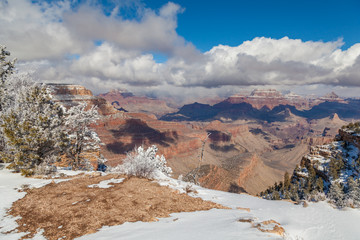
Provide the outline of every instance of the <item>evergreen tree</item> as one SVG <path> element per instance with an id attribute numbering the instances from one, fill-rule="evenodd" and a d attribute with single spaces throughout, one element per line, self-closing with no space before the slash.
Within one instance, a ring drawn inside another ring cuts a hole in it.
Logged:
<path id="1" fill-rule="evenodd" d="M 316 181 L 316 188 L 319 192 L 323 192 L 324 185 L 323 180 L 321 177 L 318 177 Z"/>
<path id="2" fill-rule="evenodd" d="M 272 194 L 272 200 L 280 200 L 280 196 L 279 192 L 275 190 Z"/>
<path id="3" fill-rule="evenodd" d="M 71 164 L 74 167 L 79 167 L 83 159 L 81 155 L 84 151 L 98 150 L 100 140 L 95 133 L 87 126 L 98 118 L 98 114 L 95 108 L 85 111 L 85 106 L 81 105 L 72 108 L 67 111 L 62 107 L 52 101 L 50 92 L 46 86 L 34 83 L 27 74 L 13 74 L 14 70 L 14 61 L 8 61 L 6 58 L 11 54 L 2 46 L 0 46 L 0 140 L 1 160 L 10 163 L 9 167 L 20 171 L 24 174 L 29 175 L 33 174 L 35 169 L 41 165 L 51 164 L 58 160 L 61 154 L 65 152 L 72 157 L 73 161 Z"/>
<path id="4" fill-rule="evenodd" d="M 348 189 L 347 193 L 345 197 L 347 203 L 348 203 L 354 207 L 360 207 L 360 187 L 358 179 L 356 182 L 351 176 L 348 180 Z"/>
<path id="5" fill-rule="evenodd" d="M 6 51 L 6 47 L 1 45 L 0 46 L 0 111 L 2 111 L 5 99 L 6 100 L 7 100 L 6 87 L 5 85 L 7 81 L 8 76 L 12 74 L 14 70 L 14 65 L 16 60 L 7 60 L 7 57 L 10 56 L 10 52 Z M 5 143 L 4 142 L 4 138 L 1 130 L 0 132 L 0 149 L 1 151 L 4 147 Z"/>
<path id="6" fill-rule="evenodd" d="M 88 159 L 81 154 L 87 151 L 95 151 L 100 149 L 100 140 L 97 135 L 89 126 L 90 124 L 94 123 L 99 119 L 99 115 L 97 111 L 97 107 L 93 106 L 87 111 L 85 102 L 84 104 L 80 104 L 71 108 L 66 111 L 65 124 L 66 130 L 70 139 L 70 143 L 66 150 L 67 155 L 71 160 L 71 165 L 73 169 L 81 169 L 89 167 Z"/>
<path id="7" fill-rule="evenodd" d="M 308 165 L 310 166 L 307 166 L 308 172 L 308 183 L 310 186 L 311 187 L 315 184 L 316 178 L 316 172 L 313 166 L 312 165 Z"/>
<path id="8" fill-rule="evenodd" d="M 10 56 L 10 52 L 6 51 L 6 47 L 1 45 L 0 46 L 0 85 L 3 85 L 8 77 L 10 75 L 13 73 L 15 66 L 14 67 L 16 59 L 12 60 L 13 61 L 7 60 L 8 55 L 9 56 Z"/>
<path id="9" fill-rule="evenodd" d="M 11 163 L 9 167 L 21 171 L 26 175 L 32 175 L 35 167 L 39 165 L 44 161 L 49 159 L 56 160 L 52 157 L 56 155 L 58 156 L 65 138 L 62 131 L 62 120 L 63 110 L 59 105 L 52 103 L 47 87 L 25 80 L 20 77 L 20 79 L 13 79 L 12 84 L 8 84 L 7 91 L 11 90 L 14 95 L 9 97 L 3 106 L 7 106 L 1 112 L 1 128 L 5 142 L 5 147 L 1 154 L 2 158 L 7 162 Z"/>
<path id="10" fill-rule="evenodd" d="M 285 190 L 283 193 L 283 198 L 286 199 L 291 199 L 291 195 L 292 196 L 290 191 L 289 190 Z"/>
<path id="11" fill-rule="evenodd" d="M 299 198 L 299 194 L 298 190 L 299 192 L 298 185 L 296 184 L 292 184 L 291 186 L 290 193 L 291 198 L 293 201 L 297 201 L 301 198 Z"/>
<path id="12" fill-rule="evenodd" d="M 327 195 L 327 196 L 330 200 L 330 202 L 331 202 L 337 206 L 337 207 L 342 208 L 346 206 L 346 204 L 344 200 L 344 194 L 342 188 L 339 183 L 335 182 L 333 182 L 331 186 Z"/>
<path id="13" fill-rule="evenodd" d="M 356 167 L 359 168 L 360 166 L 360 155 L 359 155 L 355 162 Z"/>
<path id="14" fill-rule="evenodd" d="M 289 173 L 286 171 L 284 175 L 284 179 L 283 183 L 284 187 L 285 190 L 289 190 L 291 182 L 290 181 Z"/>
<path id="15" fill-rule="evenodd" d="M 340 169 L 339 168 L 338 160 L 334 158 L 331 158 L 329 165 L 329 171 L 330 175 L 334 180 L 338 178 L 339 176 Z"/>

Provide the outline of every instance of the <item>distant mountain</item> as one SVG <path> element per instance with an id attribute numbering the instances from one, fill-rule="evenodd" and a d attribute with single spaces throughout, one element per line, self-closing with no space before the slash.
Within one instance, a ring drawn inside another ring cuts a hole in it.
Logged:
<path id="1" fill-rule="evenodd" d="M 346 101 L 338 97 L 333 93 L 324 97 L 314 100 L 310 100 L 304 104 L 305 99 L 300 99 L 297 105 L 295 96 L 290 100 L 284 97 L 278 92 L 271 91 L 265 92 L 258 92 L 252 93 L 250 97 L 231 97 L 219 103 L 212 106 L 205 104 L 194 103 L 183 106 L 178 112 L 164 115 L 160 119 L 167 121 L 196 121 L 227 120 L 257 120 L 270 122 L 279 121 L 285 121 L 291 114 L 309 119 L 319 119 L 329 117 L 336 113 L 341 118 L 349 118 L 360 119 L 360 100 L 350 99 Z M 310 109 L 303 109 L 305 105 L 313 105 Z M 255 103 L 253 101 L 255 97 L 261 99 Z M 298 109 L 298 105 L 303 106 Z M 318 102 L 315 106 L 314 102 Z"/>
<path id="2" fill-rule="evenodd" d="M 131 93 L 126 90 L 120 90 L 116 89 L 111 91 L 107 93 L 101 94 L 98 96 L 105 99 L 115 108 L 122 111 L 134 112 L 143 113 L 153 114 L 159 117 L 163 115 L 168 113 L 175 112 L 177 109 L 168 106 L 166 102 L 161 100 L 145 97 L 141 97 L 135 96 Z"/>
<path id="3" fill-rule="evenodd" d="M 281 93 L 274 89 L 268 89 L 264 90 L 256 89 L 252 91 L 250 95 L 234 95 L 225 100 L 225 102 L 228 102 L 232 104 L 249 103 L 253 107 L 257 109 L 261 109 L 264 107 L 271 109 L 279 105 L 285 105 L 290 104 L 290 101 L 281 94 Z"/>

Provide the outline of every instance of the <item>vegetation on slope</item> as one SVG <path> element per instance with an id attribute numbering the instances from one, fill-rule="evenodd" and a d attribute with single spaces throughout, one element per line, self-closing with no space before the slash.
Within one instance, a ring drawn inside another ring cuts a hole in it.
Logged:
<path id="1" fill-rule="evenodd" d="M 290 199 L 294 201 L 305 200 L 314 201 L 327 200 L 333 204 L 340 208 L 347 207 L 351 207 L 360 208 L 360 151 L 353 141 L 346 141 L 338 135 L 338 140 L 326 145 L 312 147 L 311 153 L 303 158 L 300 165 L 296 167 L 292 176 L 285 172 L 284 180 L 270 187 L 265 191 L 260 193 L 261 196 L 267 199 L 277 200 L 282 199 Z M 348 135 L 356 137 L 360 122 L 342 127 L 342 129 L 346 130 Z"/>

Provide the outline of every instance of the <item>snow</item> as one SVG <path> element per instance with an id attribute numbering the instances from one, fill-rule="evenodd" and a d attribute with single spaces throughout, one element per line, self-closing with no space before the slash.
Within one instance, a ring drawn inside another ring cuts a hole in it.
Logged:
<path id="1" fill-rule="evenodd" d="M 18 174 L 12 173 L 6 169 L 2 169 L 0 172 L 0 197 L 1 195 L 0 204 L 0 239 L 9 240 L 15 239 L 19 239 L 25 234 L 21 233 L 14 233 L 5 235 L 1 233 L 12 230 L 17 227 L 16 221 L 15 223 L 16 218 L 10 216 L 6 216 L 7 209 L 11 207 L 12 203 L 21 198 L 25 196 L 26 192 L 18 192 L 18 189 L 21 189 L 26 183 L 31 187 L 41 187 L 51 182 L 52 180 L 25 178 Z M 41 239 L 41 236 L 36 236 L 38 237 L 33 239 Z"/>
<path id="2" fill-rule="evenodd" d="M 122 225 L 111 227 L 104 227 L 98 232 L 94 234 L 84 236 L 77 239 L 82 240 L 102 239 L 100 240 L 119 238 L 133 240 L 152 239 L 156 240 L 169 239 L 177 240 L 192 239 L 284 239 L 277 235 L 269 233 L 264 233 L 252 227 L 250 223 L 242 222 L 237 221 L 240 219 L 254 219 L 258 222 L 269 220 L 274 220 L 280 223 L 286 232 L 285 239 L 291 240 L 344 239 L 357 239 L 360 232 L 357 224 L 360 220 L 360 211 L 353 209 L 340 210 L 332 208 L 327 202 L 309 203 L 309 207 L 305 207 L 284 201 L 274 201 L 266 200 L 245 194 L 236 194 L 206 189 L 196 186 L 191 187 L 198 192 L 195 196 L 218 203 L 231 208 L 227 210 L 214 209 L 209 211 L 204 211 L 189 213 L 179 213 L 173 214 L 168 218 L 160 218 L 158 222 L 144 223 L 145 222 L 127 223 Z M 189 184 L 178 180 L 167 178 L 163 175 L 159 183 L 184 192 L 185 187 Z M 239 207 L 244 208 L 250 208 L 250 212 L 236 209 Z"/>
<path id="3" fill-rule="evenodd" d="M 216 202 L 232 209 L 213 209 L 209 211 L 203 211 L 187 213 L 176 213 L 167 218 L 160 218 L 158 222 L 144 222 L 126 223 L 118 226 L 106 227 L 101 228 L 98 232 L 78 238 L 84 240 L 99 240 L 116 239 L 139 240 L 155 240 L 170 239 L 174 240 L 193 239 L 205 239 L 209 240 L 216 239 L 286 239 L 290 240 L 345 239 L 358 239 L 360 232 L 358 225 L 360 221 L 360 211 L 353 209 L 338 210 L 333 208 L 325 202 L 309 203 L 308 208 L 285 201 L 274 201 L 266 200 L 245 194 L 236 194 L 206 189 L 196 186 L 192 186 L 198 193 L 193 196 Z M 25 178 L 4 169 L 0 171 L 0 239 L 18 239 L 25 234 L 15 233 L 5 235 L 1 233 L 14 229 L 16 225 L 15 218 L 6 216 L 6 209 L 10 208 L 13 202 L 23 197 L 26 193 L 16 191 L 24 184 L 28 184 L 33 187 L 43 186 L 53 180 L 49 180 Z M 274 234 L 261 232 L 257 229 L 251 227 L 251 223 L 239 222 L 239 219 L 252 219 L 257 223 L 271 219 L 279 222 L 286 232 L 286 236 L 283 238 Z M 183 192 L 188 183 L 162 176 L 158 181 L 162 185 L 166 185 Z M 44 239 L 40 232 L 32 239 Z M 236 208 L 249 208 L 250 212 Z M 110 179 L 108 183 L 113 182 L 120 179 Z M 97 185 L 101 186 L 107 183 L 103 181 Z"/>
<path id="4" fill-rule="evenodd" d="M 65 176 L 74 176 L 85 173 L 89 173 L 90 172 L 86 172 L 81 170 L 73 171 L 75 170 L 70 171 L 65 169 L 58 169 L 56 173 L 57 173 L 58 176 L 63 174 Z"/>
<path id="5" fill-rule="evenodd" d="M 254 228 L 250 228 L 250 223 L 242 223 L 237 220 L 248 215 L 238 210 L 236 214 L 233 210 L 222 210 L 214 209 L 209 211 L 201 211 L 193 213 L 182 213 L 172 214 L 171 217 L 162 219 L 158 222 L 144 223 L 145 222 L 127 223 L 119 226 L 111 227 L 104 227 L 97 233 L 84 236 L 78 239 L 89 240 L 96 239 L 101 240 L 121 238 L 121 239 L 134 240 L 145 239 L 149 240 L 153 239 L 160 240 L 164 240 L 205 239 L 209 240 L 230 239 L 270 239 L 282 239 L 281 237 L 271 234 L 265 234 Z"/>
<path id="6" fill-rule="evenodd" d="M 18 192 L 19 189 L 23 189 L 24 187 L 35 188 L 39 188 L 44 186 L 52 182 L 57 183 L 70 180 L 72 179 L 42 179 L 26 178 L 17 173 L 13 173 L 9 170 L 4 167 L 4 165 L 0 164 L 0 240 L 11 240 L 20 239 L 25 233 L 19 233 L 3 234 L 3 232 L 11 231 L 17 227 L 17 223 L 14 221 L 18 218 L 6 215 L 7 210 L 11 207 L 12 203 L 24 197 L 26 193 L 24 192 Z M 63 173 L 68 176 L 74 176 L 81 173 L 84 173 L 84 171 L 77 171 L 61 170 L 57 173 Z M 46 239 L 39 232 L 33 239 Z"/>
<path id="7" fill-rule="evenodd" d="M 122 181 L 126 178 L 115 179 L 113 178 L 111 179 L 102 181 L 98 184 L 87 185 L 89 186 L 87 187 L 94 188 L 92 187 L 103 188 L 109 188 L 114 186 L 112 185 L 108 185 L 111 183 L 119 183 L 124 182 Z"/>

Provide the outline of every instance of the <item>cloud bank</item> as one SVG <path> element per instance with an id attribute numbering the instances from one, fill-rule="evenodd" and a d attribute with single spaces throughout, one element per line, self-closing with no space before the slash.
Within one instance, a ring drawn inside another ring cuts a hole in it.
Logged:
<path id="1" fill-rule="evenodd" d="M 83 84 L 96 92 L 106 91 L 112 88 L 123 87 L 141 91 L 145 90 L 163 92 L 167 89 L 184 93 L 181 89 L 218 89 L 224 92 L 224 88 L 240 88 L 248 86 L 296 87 L 303 86 L 332 86 L 344 88 L 360 87 L 360 44 L 356 44 L 346 50 L 341 49 L 344 43 L 342 39 L 333 42 L 307 41 L 285 37 L 278 39 L 258 37 L 235 46 L 218 45 L 203 53 L 177 33 L 177 16 L 185 10 L 177 4 L 170 2 L 160 8 L 155 10 L 139 5 L 133 18 L 122 18 L 120 5 L 113 8 L 111 14 L 105 14 L 97 5 L 86 3 L 73 8 L 70 1 L 57 1 L 50 3 L 32 3 L 26 0 L 14 0 L 10 1 L 0 0 L 0 44 L 4 44 L 20 61 L 19 66 L 25 69 L 36 69 L 37 76 L 41 81 L 75 83 Z M 155 60 L 153 53 L 158 53 L 167 56 L 167 62 L 160 63 Z"/>

